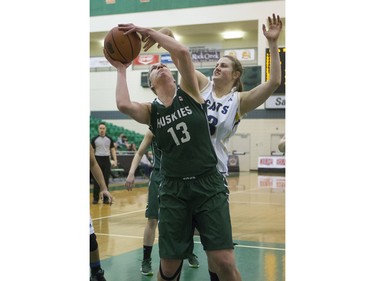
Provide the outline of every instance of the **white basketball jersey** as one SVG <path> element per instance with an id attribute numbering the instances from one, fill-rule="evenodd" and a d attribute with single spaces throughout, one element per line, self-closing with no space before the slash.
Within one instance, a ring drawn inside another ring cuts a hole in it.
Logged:
<path id="1" fill-rule="evenodd" d="M 208 85 L 201 92 L 202 96 L 206 102 L 207 106 L 208 122 L 209 120 L 211 135 L 211 140 L 216 152 L 218 159 L 217 169 L 222 173 L 228 174 L 228 169 L 227 165 L 228 157 L 227 145 L 230 137 L 236 132 L 239 123 L 241 119 L 239 112 L 240 102 L 239 92 L 235 91 L 235 88 L 228 94 L 220 98 L 216 97 L 212 90 L 213 85 L 211 80 Z"/>

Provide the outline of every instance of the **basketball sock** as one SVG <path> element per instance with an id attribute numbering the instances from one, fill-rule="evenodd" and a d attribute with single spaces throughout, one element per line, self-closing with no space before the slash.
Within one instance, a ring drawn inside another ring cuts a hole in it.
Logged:
<path id="1" fill-rule="evenodd" d="M 101 269 L 101 265 L 100 261 L 98 261 L 94 263 L 90 263 L 91 274 L 94 275 Z"/>
<path id="2" fill-rule="evenodd" d="M 210 280 L 213 281 L 220 281 L 216 273 L 214 273 L 210 271 L 209 270 Z"/>
<path id="3" fill-rule="evenodd" d="M 152 246 L 148 246 L 144 245 L 143 248 L 143 260 L 150 259 L 152 250 Z"/>

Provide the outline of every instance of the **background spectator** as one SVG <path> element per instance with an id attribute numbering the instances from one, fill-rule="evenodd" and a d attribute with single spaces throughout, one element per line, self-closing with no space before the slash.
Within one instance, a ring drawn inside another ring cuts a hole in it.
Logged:
<path id="1" fill-rule="evenodd" d="M 102 171 L 105 181 L 106 185 L 108 186 L 111 170 L 111 166 L 117 166 L 117 159 L 116 150 L 112 139 L 106 135 L 106 125 L 103 123 L 99 123 L 98 130 L 99 134 L 93 138 L 92 137 L 91 144 L 94 149 L 95 153 L 95 157 Z M 93 199 L 93 204 L 97 204 L 99 199 L 99 194 L 100 188 L 98 183 L 94 178 Z M 109 204 L 108 198 L 105 195 L 102 203 Z M 111 155 L 113 161 L 111 163 Z"/>

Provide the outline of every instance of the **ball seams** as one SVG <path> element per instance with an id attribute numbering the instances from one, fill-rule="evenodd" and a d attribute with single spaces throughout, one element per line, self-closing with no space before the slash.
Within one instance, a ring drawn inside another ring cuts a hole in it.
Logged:
<path id="1" fill-rule="evenodd" d="M 113 32 L 115 30 L 112 30 L 111 33 L 112 38 L 112 42 L 113 42 L 117 50 L 117 51 L 121 56 L 121 57 L 125 60 L 121 62 L 123 63 L 128 63 L 128 59 L 121 53 L 121 47 L 120 49 L 116 42 Z"/>

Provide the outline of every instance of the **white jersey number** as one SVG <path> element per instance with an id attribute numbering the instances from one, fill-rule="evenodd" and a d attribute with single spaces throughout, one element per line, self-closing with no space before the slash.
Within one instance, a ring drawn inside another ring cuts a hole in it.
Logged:
<path id="1" fill-rule="evenodd" d="M 179 140 L 173 128 L 172 127 L 167 130 L 167 132 L 171 134 L 173 139 L 175 142 L 177 146 L 178 146 L 182 143 L 186 143 L 187 142 L 191 139 L 190 136 L 190 135 L 187 129 L 186 123 L 182 122 L 176 125 L 176 130 L 178 131 L 182 130 L 183 137 Z M 180 142 L 181 140 L 181 143 Z"/>

